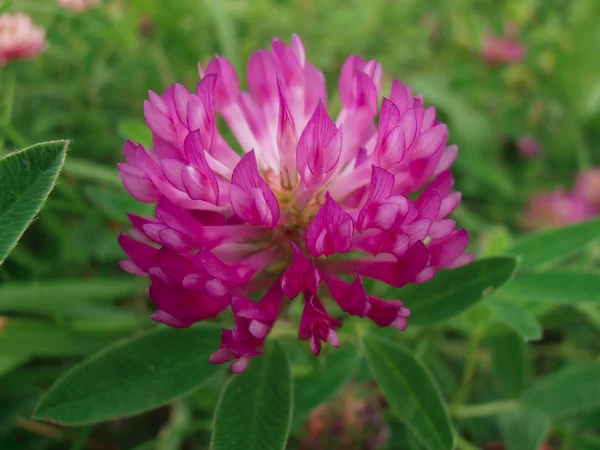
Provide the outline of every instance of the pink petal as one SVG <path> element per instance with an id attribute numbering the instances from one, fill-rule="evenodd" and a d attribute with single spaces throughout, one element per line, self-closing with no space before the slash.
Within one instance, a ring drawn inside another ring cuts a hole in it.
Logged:
<path id="1" fill-rule="evenodd" d="M 303 68 L 306 62 L 306 56 L 305 49 L 303 43 L 301 39 L 298 35 L 294 33 L 291 39 L 291 47 L 298 61 Z"/>
<path id="2" fill-rule="evenodd" d="M 341 261 L 331 265 L 346 273 L 357 273 L 369 278 L 377 279 L 398 288 L 402 287 L 413 280 L 416 275 L 429 263 L 429 251 L 422 241 L 418 241 L 410 248 L 403 257 L 394 262 L 389 262 L 369 260 Z"/>
<path id="3" fill-rule="evenodd" d="M 157 310 L 151 317 L 153 321 L 159 322 L 174 328 L 186 328 L 192 325 L 192 323 L 184 321 L 173 316 L 166 312 L 161 310 Z"/>
<path id="4" fill-rule="evenodd" d="M 334 169 L 340 157 L 342 140 L 341 132 L 336 127 L 334 123 L 329 116 L 322 103 L 319 104 L 304 130 L 299 139 L 296 152 L 296 156 L 299 172 L 301 177 L 306 184 L 310 186 Z"/>
<path id="5" fill-rule="evenodd" d="M 120 246 L 130 259 L 138 268 L 147 273 L 153 267 L 157 266 L 157 260 L 158 250 L 155 248 L 134 239 L 126 235 L 121 234 L 118 239 Z"/>
<path id="6" fill-rule="evenodd" d="M 217 133 L 214 115 L 215 94 L 217 79 L 217 75 L 207 75 L 201 81 L 198 86 L 196 96 L 191 96 L 188 103 L 187 118 L 187 125 L 190 132 L 199 131 L 203 150 L 210 150 L 216 133 Z"/>
<path id="7" fill-rule="evenodd" d="M 339 80 L 339 92 L 341 101 L 344 108 L 352 108 L 355 103 L 355 93 L 353 88 L 355 73 L 366 65 L 366 61 L 361 57 L 357 55 L 350 55 L 342 67 Z"/>
<path id="8" fill-rule="evenodd" d="M 272 46 L 273 52 L 278 62 L 278 72 L 287 88 L 292 88 L 304 85 L 304 72 L 302 66 L 296 57 L 294 51 L 277 38 L 272 40 Z"/>
<path id="9" fill-rule="evenodd" d="M 371 308 L 369 309 L 368 316 L 375 324 L 381 327 L 385 327 L 390 326 L 400 330 L 405 330 L 407 323 L 407 319 L 410 315 L 410 311 L 398 300 L 392 300 L 384 301 L 375 297 L 371 297 L 370 300 Z"/>
<path id="10" fill-rule="evenodd" d="M 309 252 L 316 257 L 320 256 L 324 254 L 328 257 L 335 253 L 346 253 L 350 250 L 352 243 L 353 228 L 354 228 L 352 217 L 341 208 L 327 192 L 325 203 L 319 210 L 312 222 L 306 230 L 305 239 L 306 245 Z"/>
<path id="11" fill-rule="evenodd" d="M 283 274 L 281 280 L 281 287 L 286 296 L 292 299 L 298 296 L 299 293 L 305 291 L 316 293 L 321 280 L 318 269 L 309 261 L 298 246 L 294 243 L 290 242 L 293 251 L 292 262 L 289 268 Z"/>
<path id="12" fill-rule="evenodd" d="M 236 215 L 241 219 L 251 224 L 271 228 L 275 227 L 279 218 L 280 211 L 277 199 L 269 187 L 259 174 L 255 155 L 253 150 L 245 155 L 244 155 L 234 170 L 232 176 L 232 183 L 230 193 L 230 197 L 231 205 Z"/>
<path id="13" fill-rule="evenodd" d="M 137 200 L 146 203 L 154 203 L 161 197 L 161 193 L 154 183 L 146 177 L 143 173 L 127 163 L 117 163 L 121 179 L 126 190 Z"/>
<path id="14" fill-rule="evenodd" d="M 161 164 L 163 173 L 169 182 L 180 191 L 184 191 L 185 189 L 183 185 L 182 178 L 182 170 L 185 164 L 179 160 L 173 159 L 162 159 Z"/>
<path id="15" fill-rule="evenodd" d="M 285 98 L 278 81 L 279 93 L 279 112 L 277 134 L 277 143 L 281 162 L 282 176 L 288 178 L 286 180 L 290 187 L 295 180 L 296 166 L 295 155 L 295 151 L 297 144 L 294 119 Z"/>
<path id="16" fill-rule="evenodd" d="M 225 57 L 218 56 L 209 63 L 206 70 L 206 75 L 213 74 L 217 74 L 218 75 L 215 93 L 216 105 L 219 111 L 237 101 L 240 90 L 239 81 L 234 67 Z"/>
<path id="17" fill-rule="evenodd" d="M 369 309 L 368 296 L 361 278 L 358 275 L 351 284 L 334 277 L 330 277 L 326 279 L 327 286 L 333 298 L 338 304 L 343 311 L 353 315 L 364 317 Z"/>
<path id="18" fill-rule="evenodd" d="M 198 130 L 189 134 L 186 138 L 184 144 L 184 150 L 192 166 L 191 168 L 186 168 L 181 172 L 183 188 L 188 192 L 193 194 L 192 198 L 216 203 L 219 196 L 219 187 L 216 176 L 208 164 L 206 158 L 205 152 L 202 145 L 201 134 Z M 204 196 L 200 190 L 202 187 L 204 191 Z M 201 183 L 199 187 L 197 183 Z"/>
<path id="19" fill-rule="evenodd" d="M 469 233 L 465 230 L 457 230 L 449 236 L 441 240 L 435 240 L 430 243 L 429 248 L 431 255 L 431 266 L 438 268 L 443 268 L 450 265 L 461 256 L 468 246 L 469 238 Z"/>
<path id="20" fill-rule="evenodd" d="M 392 87 L 390 97 L 390 99 L 397 107 L 401 114 L 413 105 L 413 94 L 411 89 L 406 87 L 402 82 L 395 78 L 392 83 Z"/>
<path id="21" fill-rule="evenodd" d="M 277 101 L 277 83 L 276 79 L 277 69 L 277 63 L 273 54 L 266 50 L 260 50 L 253 53 L 250 57 L 247 68 L 247 76 L 249 89 L 254 99 L 260 103 L 269 104 L 273 103 Z"/>
<path id="22" fill-rule="evenodd" d="M 149 101 L 144 101 L 144 114 L 149 127 L 152 131 L 154 133 L 161 138 L 169 142 L 176 142 L 177 140 L 175 128 L 170 118 L 158 109 L 154 104 Z"/>

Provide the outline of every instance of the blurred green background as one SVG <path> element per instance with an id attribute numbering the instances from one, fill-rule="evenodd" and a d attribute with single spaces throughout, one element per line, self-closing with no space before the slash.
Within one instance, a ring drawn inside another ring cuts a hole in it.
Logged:
<path id="1" fill-rule="evenodd" d="M 303 38 L 309 59 L 326 74 L 332 112 L 338 108 L 336 85 L 339 69 L 350 53 L 383 63 L 385 87 L 397 76 L 424 96 L 426 105 L 436 105 L 440 119 L 449 123 L 450 142 L 460 145 L 454 172 L 464 200 L 455 218 L 474 235 L 473 248 L 482 252 L 494 253 L 493 245 L 519 234 L 522 212 L 531 194 L 561 186 L 571 188 L 577 173 L 600 163 L 600 0 L 173 0 L 104 0 L 99 8 L 79 14 L 60 9 L 55 0 L 17 0 L 0 2 L 7 12 L 24 11 L 47 30 L 48 49 L 37 59 L 16 64 L 17 87 L 11 123 L 3 129 L 5 151 L 54 139 L 73 139 L 63 176 L 43 211 L 0 271 L 0 316 L 0 334 L 10 320 L 0 346 L 0 448 L 128 448 L 155 436 L 169 414 L 164 410 L 139 421 L 103 425 L 95 434 L 115 447 L 85 447 L 90 429 L 63 432 L 23 419 L 15 429 L 13 418 L 28 410 L 41 391 L 75 360 L 122 336 L 150 325 L 144 282 L 121 273 L 117 263 L 123 256 L 115 237 L 126 228 L 126 211 L 152 212 L 125 194 L 115 169 L 126 137 L 145 142 L 150 136 L 143 119 L 142 105 L 149 89 L 160 92 L 176 81 L 192 89 L 198 84 L 197 62 L 206 63 L 216 54 L 227 56 L 241 73 L 251 51 L 268 46 L 274 35 L 288 41 L 294 31 Z M 516 39 L 528 49 L 521 62 L 492 66 L 483 62 L 482 49 L 485 33 L 503 35 L 507 22 L 518 30 Z M 215 393 L 207 389 L 192 399 L 193 407 L 205 412 L 195 416 L 199 435 L 209 421 Z M 516 140 L 526 135 L 537 139 L 544 153 L 533 159 L 523 158 L 516 149 Z M 574 341 L 588 356 L 597 354 L 598 330 L 582 329 Z M 483 424 L 470 436 L 478 447 L 500 439 L 496 429 Z M 0 68 L 0 83 L 4 99 L 7 68 Z M 203 448 L 200 438 L 180 448 Z"/>

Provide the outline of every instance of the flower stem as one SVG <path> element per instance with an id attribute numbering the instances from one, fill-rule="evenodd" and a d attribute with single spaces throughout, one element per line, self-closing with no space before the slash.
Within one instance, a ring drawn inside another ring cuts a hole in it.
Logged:
<path id="1" fill-rule="evenodd" d="M 479 450 L 479 448 L 472 444 L 459 434 L 456 434 L 456 439 L 455 437 L 456 445 L 456 449 L 461 450 Z"/>
<path id="2" fill-rule="evenodd" d="M 468 397 L 477 366 L 478 352 L 484 332 L 480 329 L 474 331 L 470 341 L 467 353 L 467 359 L 460 386 L 455 395 L 451 403 L 454 406 L 462 404 Z"/>
<path id="3" fill-rule="evenodd" d="M 511 411 L 519 408 L 519 403 L 514 400 L 504 400 L 474 405 L 455 406 L 450 408 L 450 411 L 453 416 L 457 418 L 463 418 L 482 417 L 489 416 L 508 411 Z"/>
<path id="4" fill-rule="evenodd" d="M 5 86 L 3 94 L 3 105 L 1 121 L 3 125 L 6 125 L 9 129 L 12 116 L 16 86 L 16 68 L 15 64 L 9 64 L 6 70 Z M 4 137 L 0 137 L 0 155 L 2 155 L 4 148 Z"/>

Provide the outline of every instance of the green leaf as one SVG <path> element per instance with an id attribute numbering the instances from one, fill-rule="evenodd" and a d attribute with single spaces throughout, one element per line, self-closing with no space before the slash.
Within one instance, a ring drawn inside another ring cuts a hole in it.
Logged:
<path id="1" fill-rule="evenodd" d="M 293 380 L 289 364 L 285 354 L 278 343 L 268 346 L 265 355 L 254 359 L 248 369 L 241 374 L 234 375 L 224 388 L 215 412 L 211 450 L 230 450 L 234 449 L 255 450 L 281 450 L 285 449 L 291 425 L 293 406 Z"/>
<path id="2" fill-rule="evenodd" d="M 524 341 L 534 341 L 542 339 L 542 327 L 535 317 L 526 309 L 520 305 L 516 304 L 504 299 L 495 296 L 485 300 L 484 304 L 493 313 L 495 317 L 503 322 L 519 334 Z"/>
<path id="3" fill-rule="evenodd" d="M 520 336 L 512 332 L 495 336 L 489 338 L 489 345 L 491 349 L 494 369 L 493 373 L 504 394 L 514 397 L 518 397 L 525 387 L 527 365 L 525 344 Z"/>
<path id="4" fill-rule="evenodd" d="M 600 406 L 600 364 L 596 363 L 582 365 L 574 365 L 568 366 L 539 380 L 524 392 L 522 399 L 525 406 L 545 412 L 553 418 L 560 418 L 574 415 L 579 412 L 589 410 Z"/>
<path id="5" fill-rule="evenodd" d="M 451 450 L 455 444 L 450 422 L 446 408 L 441 397 L 428 372 L 421 362 L 416 359 L 413 354 L 404 349 L 373 337 L 367 337 L 364 341 L 367 359 L 372 372 L 391 407 L 414 433 L 424 446 L 431 450 Z"/>
<path id="6" fill-rule="evenodd" d="M 29 357 L 21 352 L 19 350 L 16 354 L 6 353 L 0 353 L 0 377 L 10 372 L 20 366 L 26 363 Z"/>
<path id="7" fill-rule="evenodd" d="M 48 314 L 58 314 L 66 316 L 77 316 L 87 312 L 97 312 L 86 302 L 107 302 L 130 296 L 136 292 L 142 291 L 142 286 L 138 280 L 128 277 L 114 277 L 109 278 L 82 280 L 69 279 L 35 283 L 16 283 L 1 285 L 0 290 L 0 312 Z"/>
<path id="8" fill-rule="evenodd" d="M 119 333 L 84 333 L 60 328 L 55 324 L 43 321 L 16 318 L 9 319 L 0 332 L 0 354 L 8 353 L 17 355 L 20 353 L 25 356 L 41 356 L 45 357 L 64 356 L 77 356 L 86 355 L 98 350 L 111 343 L 123 335 Z"/>
<path id="9" fill-rule="evenodd" d="M 551 419 L 546 415 L 536 410 L 524 409 L 501 413 L 498 418 L 498 422 L 501 434 L 508 450 L 526 450 L 539 449 L 551 426 Z"/>
<path id="10" fill-rule="evenodd" d="M 56 382 L 45 395 L 36 408 L 35 418 L 56 421 L 65 425 L 81 425 L 125 417 L 158 407 L 197 389 L 220 370 L 223 366 L 213 365 L 208 360 L 211 352 L 219 346 L 220 329 L 211 326 L 197 326 L 186 329 L 175 329 L 163 327 L 118 342 L 76 366 Z"/>
<path id="11" fill-rule="evenodd" d="M 317 372 L 308 376 L 295 378 L 294 413 L 295 417 L 305 415 L 314 408 L 323 403 L 329 398 L 345 386 L 345 385 L 355 372 L 360 361 L 357 350 L 354 346 L 348 345 L 341 349 L 336 349 L 328 357 L 324 358 L 324 366 L 319 368 Z"/>
<path id="12" fill-rule="evenodd" d="M 68 141 L 55 141 L 35 145 L 8 155 L 0 160 L 0 265 L 1 265 L 40 210 L 55 184 L 65 160 L 68 145 Z"/>
<path id="13" fill-rule="evenodd" d="M 551 270 L 542 272 L 521 274 L 517 276 L 504 288 L 503 293 L 517 299 L 541 302 L 564 303 L 568 304 L 573 303 L 595 302 L 600 300 L 600 275 L 588 272 Z"/>
<path id="14" fill-rule="evenodd" d="M 441 271 L 430 281 L 424 284 L 418 284 L 408 285 L 392 294 L 396 296 L 411 310 L 410 325 L 429 325 L 449 318 L 464 311 L 493 292 L 509 280 L 516 266 L 516 259 L 509 257 L 495 257 L 476 261 L 466 266 L 453 270 Z"/>
<path id="15" fill-rule="evenodd" d="M 600 238 L 600 220 L 597 219 L 565 227 L 542 232 L 525 236 L 517 240 L 508 252 L 509 254 L 521 257 L 519 268 L 521 270 L 528 270 L 560 261 L 579 252 L 591 243 Z"/>

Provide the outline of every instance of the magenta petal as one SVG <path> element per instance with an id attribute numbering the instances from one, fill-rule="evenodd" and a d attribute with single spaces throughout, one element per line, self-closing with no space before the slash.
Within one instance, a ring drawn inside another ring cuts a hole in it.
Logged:
<path id="1" fill-rule="evenodd" d="M 289 268 L 283 274 L 281 280 L 281 287 L 286 296 L 292 299 L 298 296 L 300 292 L 307 291 L 313 293 L 317 293 L 321 279 L 318 269 L 309 261 L 298 246 L 294 243 L 290 241 L 293 251 L 292 262 Z"/>
<path id="2" fill-rule="evenodd" d="M 157 265 L 158 250 L 155 248 L 134 239 L 126 235 L 122 234 L 117 238 L 120 245 L 129 258 L 138 268 L 147 273 L 151 268 Z"/>
<path id="3" fill-rule="evenodd" d="M 174 328 L 186 328 L 192 325 L 192 323 L 184 321 L 173 316 L 166 312 L 161 310 L 157 310 L 151 317 L 153 321 L 159 322 Z"/>
<path id="4" fill-rule="evenodd" d="M 146 203 L 152 203 L 157 201 L 161 197 L 161 193 L 154 183 L 149 179 L 139 170 L 131 170 L 129 164 L 125 163 L 119 163 L 117 164 L 122 181 L 125 188 L 136 200 Z"/>
<path id="5" fill-rule="evenodd" d="M 411 89 L 405 86 L 402 82 L 395 78 L 392 82 L 392 86 L 391 90 L 390 99 L 397 107 L 401 114 L 408 109 L 413 103 L 413 94 Z"/>
<path id="6" fill-rule="evenodd" d="M 440 196 L 435 190 L 428 188 L 423 193 L 416 202 L 416 206 L 419 211 L 420 217 L 431 220 L 435 220 L 439 216 L 442 200 Z"/>
<path id="7" fill-rule="evenodd" d="M 228 303 L 215 300 L 205 295 L 196 293 L 180 288 L 173 288 L 164 283 L 158 278 L 153 277 L 151 286 L 149 292 L 151 298 L 158 308 L 177 318 L 182 321 L 192 323 L 217 316 L 224 309 L 228 307 Z"/>
<path id="8" fill-rule="evenodd" d="M 291 39 L 291 48 L 301 66 L 304 67 L 306 62 L 306 56 L 305 49 L 303 43 L 301 39 L 298 35 L 294 33 Z"/>
<path id="9" fill-rule="evenodd" d="M 136 157 L 137 145 L 133 142 L 131 140 L 127 139 L 124 145 L 123 150 L 126 160 L 129 163 L 134 163 L 135 165 Z"/>
<path id="10" fill-rule="evenodd" d="M 216 133 L 217 135 L 214 113 L 215 94 L 217 79 L 217 75 L 206 75 L 201 81 L 198 87 L 196 96 L 191 96 L 188 103 L 187 120 L 187 125 L 190 132 L 199 131 L 202 145 L 205 151 L 209 151 L 212 145 Z"/>
<path id="11" fill-rule="evenodd" d="M 436 175 L 448 170 L 456 158 L 458 153 L 458 146 L 450 146 L 445 148 L 436 168 L 434 175 Z"/>
<path id="12" fill-rule="evenodd" d="M 339 92 L 341 101 L 344 108 L 353 108 L 355 101 L 355 93 L 353 88 L 354 78 L 357 71 L 361 69 L 366 65 L 366 61 L 362 57 L 355 55 L 351 55 L 346 61 L 342 67 L 339 80 Z"/>
<path id="13" fill-rule="evenodd" d="M 381 327 L 391 326 L 399 330 L 404 330 L 407 325 L 407 320 L 410 315 L 410 311 L 398 300 L 394 300 L 384 301 L 375 297 L 370 297 L 370 308 L 367 316 L 377 325 Z"/>
<path id="14" fill-rule="evenodd" d="M 331 277 L 327 278 L 326 283 L 329 290 L 333 298 L 339 305 L 343 311 L 353 315 L 364 317 L 369 309 L 368 296 L 361 278 L 358 275 L 355 280 L 350 284 L 337 278 Z"/>
<path id="15" fill-rule="evenodd" d="M 230 350 L 226 348 L 221 348 L 215 352 L 210 356 L 209 361 L 213 364 L 222 364 L 232 360 L 236 358 L 236 355 Z"/>
<path id="16" fill-rule="evenodd" d="M 365 227 L 365 221 L 373 205 L 375 205 L 379 202 L 386 199 L 390 196 L 394 186 L 394 176 L 380 167 L 372 166 L 372 172 L 369 193 L 365 204 L 358 215 L 357 226 L 358 230 L 362 232 Z"/>
<path id="17" fill-rule="evenodd" d="M 185 165 L 184 163 L 178 160 L 174 159 L 163 159 L 161 163 L 163 173 L 169 182 L 176 188 L 181 191 L 185 190 L 183 185 L 182 178 L 182 170 Z"/>
<path id="18" fill-rule="evenodd" d="M 168 142 L 176 142 L 177 139 L 174 125 L 169 117 L 159 110 L 154 104 L 147 100 L 144 104 L 144 114 L 149 127 L 156 135 Z"/>
<path id="19" fill-rule="evenodd" d="M 311 186 L 322 177 L 332 171 L 336 166 L 341 154 L 342 135 L 329 116 L 322 103 L 319 104 L 305 128 L 298 141 L 296 152 L 296 156 L 298 168 L 301 177 L 307 185 Z"/>
<path id="20" fill-rule="evenodd" d="M 276 79 L 277 69 L 277 63 L 273 54 L 266 50 L 259 50 L 251 55 L 247 67 L 247 76 L 249 89 L 254 99 L 261 103 L 267 104 L 276 102 L 277 98 L 277 83 Z"/>
<path id="21" fill-rule="evenodd" d="M 354 224 L 351 216 L 342 209 L 327 192 L 325 202 L 307 229 L 305 236 L 306 247 L 315 258 L 324 254 L 328 257 L 335 253 L 346 253 L 351 249 Z"/>
<path id="22" fill-rule="evenodd" d="M 236 215 L 241 219 L 251 224 L 271 228 L 275 227 L 279 218 L 280 211 L 277 199 L 269 187 L 259 174 L 255 154 L 253 150 L 243 157 L 235 168 L 232 175 L 232 184 L 230 192 L 230 199 L 232 207 Z"/>
<path id="23" fill-rule="evenodd" d="M 300 321 L 298 336 L 299 340 L 310 340 L 312 350 L 315 355 L 319 355 L 321 348 L 321 341 L 326 342 L 334 328 L 339 328 L 342 326 L 340 322 L 328 315 L 317 295 L 305 295 L 305 306 Z M 337 335 L 335 335 L 333 344 L 337 344 Z"/>
<path id="24" fill-rule="evenodd" d="M 243 280 L 236 269 L 226 264 L 211 252 L 206 249 L 201 249 L 198 253 L 193 264 L 197 267 L 204 270 L 214 277 L 221 280 L 238 285 L 243 284 Z"/>
<path id="25" fill-rule="evenodd" d="M 348 273 L 357 273 L 367 277 L 379 280 L 391 285 L 399 288 L 412 281 L 417 274 L 429 263 L 429 251 L 422 241 L 417 241 L 406 253 L 403 257 L 394 262 L 389 262 L 368 260 L 346 261 L 338 262 L 332 267 L 338 267 Z"/>
<path id="26" fill-rule="evenodd" d="M 264 322 L 268 322 L 274 319 L 261 307 L 259 303 L 241 296 L 234 295 L 231 301 L 233 311 L 235 316 L 244 317 L 242 318 L 257 320 Z"/>
<path id="27" fill-rule="evenodd" d="M 283 79 L 285 87 L 292 88 L 304 85 L 304 71 L 293 50 L 277 38 L 272 40 L 272 46 L 273 52 L 278 61 L 279 74 Z"/>
<path id="28" fill-rule="evenodd" d="M 283 92 L 278 83 L 279 91 L 279 110 L 277 134 L 277 143 L 281 161 L 282 177 L 287 177 L 286 181 L 290 187 L 295 178 L 296 163 L 295 158 L 295 151 L 297 142 L 294 119 L 284 96 Z"/>
<path id="29" fill-rule="evenodd" d="M 448 140 L 448 131 L 446 125 L 440 123 L 428 131 L 420 135 L 415 143 L 413 150 L 415 158 L 422 158 L 430 156 Z"/>
<path id="30" fill-rule="evenodd" d="M 429 246 L 429 250 L 431 253 L 431 266 L 438 268 L 443 268 L 452 264 L 467 248 L 469 239 L 469 235 L 466 230 L 457 230 L 449 236 L 443 239 L 432 241 Z"/>
<path id="31" fill-rule="evenodd" d="M 452 232 L 453 232 L 456 226 L 456 221 L 449 219 L 444 219 L 434 222 L 430 227 L 428 235 L 433 239 L 439 239 L 443 238 L 447 236 Z"/>
<path id="32" fill-rule="evenodd" d="M 371 77 L 362 71 L 360 71 L 355 73 L 355 107 L 358 108 L 364 109 L 369 117 L 373 117 L 377 114 L 378 106 L 378 91 Z"/>
<path id="33" fill-rule="evenodd" d="M 217 108 L 220 110 L 228 106 L 236 101 L 240 91 L 239 81 L 234 66 L 225 58 L 219 56 L 208 63 L 205 75 L 214 74 L 218 75 L 215 94 Z"/>
<path id="34" fill-rule="evenodd" d="M 194 194 L 191 198 L 208 201 L 215 204 L 219 196 L 219 187 L 216 176 L 208 164 L 206 158 L 205 152 L 202 145 L 201 131 L 196 131 L 189 134 L 186 138 L 184 144 L 184 149 L 189 161 L 192 165 L 191 168 L 182 168 L 181 176 L 183 188 L 189 193 Z M 200 193 L 204 190 L 204 195 Z"/>
<path id="35" fill-rule="evenodd" d="M 179 84 L 175 84 L 173 91 L 173 99 L 177 115 L 179 119 L 183 124 L 187 124 L 187 110 L 189 99 L 191 95 L 188 91 L 183 85 Z"/>

